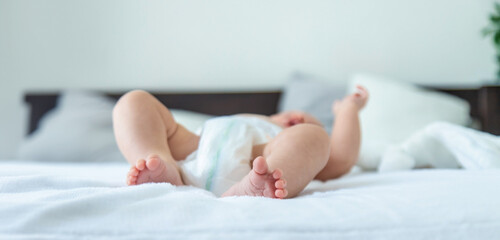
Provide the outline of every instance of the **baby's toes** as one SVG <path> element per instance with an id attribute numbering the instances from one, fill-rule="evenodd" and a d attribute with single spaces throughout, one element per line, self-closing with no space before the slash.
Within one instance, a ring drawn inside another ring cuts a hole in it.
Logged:
<path id="1" fill-rule="evenodd" d="M 286 187 L 286 181 L 283 179 L 281 179 L 275 182 L 275 187 L 278 189 L 282 189 Z"/>
<path id="2" fill-rule="evenodd" d="M 157 156 L 155 155 L 153 155 L 148 158 L 148 161 L 146 161 L 146 165 L 147 169 L 151 170 L 155 170 L 159 167 L 161 163 L 161 159 Z"/>
<path id="3" fill-rule="evenodd" d="M 139 173 L 139 170 L 134 166 L 132 166 L 128 173 L 129 176 L 135 176 L 137 177 Z"/>
<path id="4" fill-rule="evenodd" d="M 135 185 L 137 182 L 137 176 L 138 176 L 140 171 L 134 166 L 133 165 L 127 174 L 127 179 L 126 181 L 127 185 Z"/>
<path id="5" fill-rule="evenodd" d="M 136 163 L 136 168 L 140 171 L 144 170 L 146 167 L 146 161 L 143 159 L 139 159 Z"/>
<path id="6" fill-rule="evenodd" d="M 287 194 L 288 196 L 288 191 L 285 189 L 286 185 L 287 184 L 285 179 L 280 179 L 275 182 L 276 191 L 275 189 L 275 194 L 274 194 L 276 198 L 280 198 L 281 199 L 286 198 Z"/>
<path id="7" fill-rule="evenodd" d="M 286 197 L 288 195 L 288 191 L 285 189 L 277 189 L 275 192 L 275 196 L 278 198 L 282 199 Z"/>
<path id="8" fill-rule="evenodd" d="M 127 185 L 136 185 L 137 183 L 137 176 L 135 176 L 129 175 L 127 179 Z"/>
<path id="9" fill-rule="evenodd" d="M 277 180 L 281 178 L 283 175 L 282 171 L 279 169 L 275 169 L 277 170 L 274 170 L 272 174 L 273 178 Z"/>
<path id="10" fill-rule="evenodd" d="M 357 93 L 360 97 L 364 99 L 368 97 L 368 93 L 367 89 L 362 86 L 358 85 L 357 86 Z"/>

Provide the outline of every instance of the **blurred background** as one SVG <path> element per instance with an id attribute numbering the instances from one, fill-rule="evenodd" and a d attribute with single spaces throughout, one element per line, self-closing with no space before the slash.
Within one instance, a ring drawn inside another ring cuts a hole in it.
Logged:
<path id="1" fill-rule="evenodd" d="M 123 90 L 137 88 L 152 90 L 188 91 L 218 91 L 269 90 L 280 89 L 292 73 L 299 71 L 317 75 L 332 82 L 346 82 L 352 74 L 360 72 L 376 73 L 419 84 L 464 87 L 480 86 L 495 78 L 495 51 L 490 39 L 483 38 L 479 32 L 488 24 L 488 16 L 493 10 L 493 0 L 428 0 L 412 1 L 390 0 L 337 0 L 327 1 L 313 0 L 305 1 L 289 0 L 243 1 L 236 0 L 188 1 L 179 0 L 159 1 L 45 0 L 0 0 L 0 158 L 15 158 L 18 144 L 26 133 L 28 108 L 22 102 L 23 93 L 27 91 L 46 91 L 74 88 L 105 90 Z"/>

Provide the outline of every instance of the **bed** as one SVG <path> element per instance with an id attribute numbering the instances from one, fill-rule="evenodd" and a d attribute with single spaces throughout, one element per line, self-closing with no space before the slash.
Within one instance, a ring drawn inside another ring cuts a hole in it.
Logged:
<path id="1" fill-rule="evenodd" d="M 312 182 L 297 198 L 281 200 L 252 197 L 216 198 L 212 193 L 189 186 L 175 187 L 169 184 L 145 184 L 131 187 L 125 186 L 124 177 L 128 167 L 126 163 L 45 163 L 23 162 L 13 160 L 0 162 L 0 238 L 9 239 L 278 239 L 497 239 L 500 234 L 500 170 L 424 169 L 400 172 L 384 173 L 354 171 L 339 179 L 326 182 Z M 156 93 L 157 98 L 171 107 L 218 115 L 246 112 L 265 114 L 271 114 L 276 111 L 281 91 L 263 92 L 211 93 Z M 471 105 L 471 115 L 481 121 L 483 130 L 499 134 L 497 88 L 465 89 L 433 88 L 465 98 Z M 29 134 L 36 130 L 43 115 L 55 106 L 59 93 L 38 93 L 28 92 L 24 100 L 31 105 Z M 123 93 L 106 93 L 110 97 L 117 98 Z"/>

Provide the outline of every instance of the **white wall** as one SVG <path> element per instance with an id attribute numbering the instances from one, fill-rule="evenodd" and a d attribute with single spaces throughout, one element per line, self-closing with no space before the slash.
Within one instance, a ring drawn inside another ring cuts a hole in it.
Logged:
<path id="1" fill-rule="evenodd" d="M 23 135 L 27 113 L 22 104 L 22 92 L 27 90 L 75 88 L 112 89 L 136 88 L 159 89 L 248 89 L 275 88 L 281 87 L 290 73 L 299 70 L 319 75 L 337 81 L 346 81 L 351 74 L 361 71 L 384 74 L 412 82 L 432 84 L 478 84 L 495 76 L 494 52 L 491 42 L 480 37 L 480 29 L 487 24 L 487 15 L 492 9 L 492 0 L 426 0 L 412 1 L 390 0 L 343 0 L 321 1 L 275 0 L 263 1 L 213 0 L 125 1 L 81 0 L 77 1 L 57 0 L 40 1 L 34 0 L 0 0 L 0 158 L 15 157 L 17 146 Z"/>

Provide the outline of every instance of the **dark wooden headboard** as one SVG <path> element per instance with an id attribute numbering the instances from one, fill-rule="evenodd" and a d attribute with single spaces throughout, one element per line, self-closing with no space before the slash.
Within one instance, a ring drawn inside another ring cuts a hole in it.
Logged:
<path id="1" fill-rule="evenodd" d="M 481 125 L 481 130 L 497 135 L 500 135 L 500 86 L 485 86 L 475 89 L 457 89 L 437 88 L 433 88 L 435 90 L 443 92 L 457 96 L 469 102 L 471 108 L 470 111 L 470 115 L 475 119 L 479 120 Z"/>
<path id="2" fill-rule="evenodd" d="M 167 93 L 151 92 L 161 102 L 170 108 L 182 109 L 219 116 L 224 115 L 228 115 L 240 113 L 253 113 L 265 115 L 276 113 L 279 99 L 281 95 L 281 91 L 269 91 L 265 92 L 252 92 L 212 93 Z M 27 92 L 24 97 L 25 102 L 31 107 L 30 114 L 28 135 L 37 129 L 39 122 L 43 115 L 55 107 L 60 93 L 43 93 Z M 119 93 L 102 93 L 110 97 L 117 100 L 124 92 Z"/>
<path id="3" fill-rule="evenodd" d="M 257 92 L 210 93 L 153 93 L 161 102 L 171 108 L 183 109 L 220 116 L 241 113 L 253 113 L 267 115 L 272 114 L 276 112 L 279 99 L 282 91 L 276 90 L 277 91 Z M 426 88 L 451 94 L 464 99 L 470 103 L 471 109 L 470 115 L 481 122 L 482 130 L 498 135 L 500 135 L 500 86 L 493 87 L 484 87 L 476 89 L 460 89 L 441 87 L 426 87 Z M 28 135 L 36 130 L 39 122 L 45 113 L 55 107 L 59 94 L 57 93 L 46 93 L 26 92 L 24 100 L 31 106 Z M 112 98 L 117 99 L 124 93 L 103 93 Z"/>

